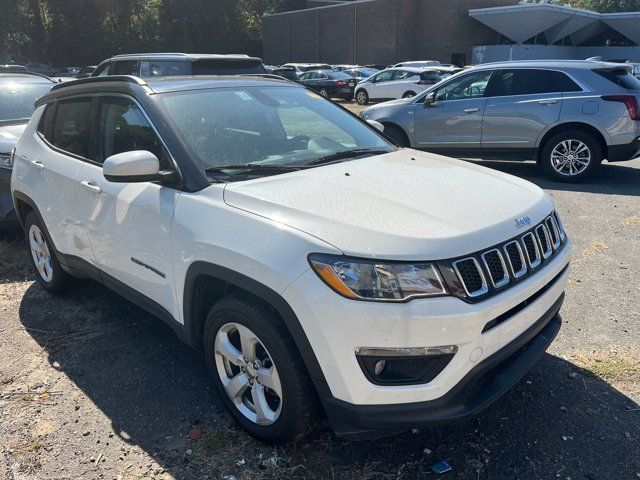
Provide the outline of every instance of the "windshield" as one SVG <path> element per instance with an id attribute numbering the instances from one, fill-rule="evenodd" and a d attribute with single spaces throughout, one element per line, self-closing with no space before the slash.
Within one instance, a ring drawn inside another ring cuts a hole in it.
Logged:
<path id="1" fill-rule="evenodd" d="M 337 153 L 357 149 L 369 149 L 384 152 L 395 150 L 384 138 L 361 121 L 319 95 L 298 87 L 283 86 L 279 87 L 244 87 L 174 92 L 157 95 L 156 99 L 169 118 L 190 152 L 205 170 L 226 166 L 256 164 L 263 166 L 301 166 Z"/>
<path id="2" fill-rule="evenodd" d="M 0 122 L 9 122 L 29 119 L 34 110 L 34 102 L 41 96 L 48 92 L 52 88 L 53 83 L 17 83 L 8 82 L 4 83 L 0 83 Z"/>

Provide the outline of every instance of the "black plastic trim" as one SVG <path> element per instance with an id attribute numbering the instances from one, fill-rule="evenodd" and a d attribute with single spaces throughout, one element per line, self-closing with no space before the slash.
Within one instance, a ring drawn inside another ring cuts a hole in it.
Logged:
<path id="1" fill-rule="evenodd" d="M 325 409 L 334 429 L 338 434 L 357 435 L 366 435 L 373 431 L 395 432 L 412 428 L 441 425 L 465 419 L 475 415 L 493 403 L 522 378 L 538 360 L 556 336 L 561 326 L 561 319 L 558 314 L 564 299 L 564 292 L 545 313 L 519 337 L 472 369 L 456 386 L 443 396 L 435 400 L 405 404 L 379 405 L 356 405 L 334 398 L 325 402 Z"/>
<path id="2" fill-rule="evenodd" d="M 635 140 L 627 144 L 619 145 L 608 145 L 608 151 L 607 160 L 610 162 L 616 162 L 632 160 L 632 159 L 637 158 L 638 154 L 640 151 L 640 137 L 637 137 Z"/>

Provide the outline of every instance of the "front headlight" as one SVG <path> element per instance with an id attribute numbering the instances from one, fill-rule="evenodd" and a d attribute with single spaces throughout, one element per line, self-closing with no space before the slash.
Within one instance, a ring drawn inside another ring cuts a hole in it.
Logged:
<path id="1" fill-rule="evenodd" d="M 414 298 L 444 295 L 448 293 L 437 267 L 431 263 L 421 263 L 391 262 L 351 258 L 320 254 L 311 254 L 308 259 L 313 269 L 323 281 L 338 293 L 348 298 L 362 300 L 400 302 Z"/>
<path id="2" fill-rule="evenodd" d="M 13 166 L 13 161 L 12 154 L 10 154 L 0 153 L 0 168 L 11 169 Z"/>

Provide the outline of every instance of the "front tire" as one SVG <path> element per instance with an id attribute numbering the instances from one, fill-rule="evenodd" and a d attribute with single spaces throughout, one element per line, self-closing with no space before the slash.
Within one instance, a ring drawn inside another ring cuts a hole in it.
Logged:
<path id="1" fill-rule="evenodd" d="M 542 151 L 540 161 L 548 176 L 554 180 L 569 183 L 577 183 L 592 175 L 599 167 L 603 159 L 602 147 L 594 137 L 587 133 L 577 130 L 568 130 L 557 134 L 547 141 Z"/>
<path id="2" fill-rule="evenodd" d="M 356 94 L 356 102 L 360 105 L 367 105 L 369 102 L 369 96 L 367 91 L 363 89 L 360 89 Z"/>
<path id="3" fill-rule="evenodd" d="M 72 281 L 72 277 L 66 272 L 62 268 L 56 255 L 54 246 L 49 237 L 47 232 L 35 212 L 31 212 L 26 216 L 24 224 L 26 245 L 33 269 L 36 277 L 36 281 L 50 293 L 60 293 L 68 289 Z"/>
<path id="4" fill-rule="evenodd" d="M 301 357 L 282 323 L 272 311 L 259 301 L 245 295 L 231 295 L 217 302 L 210 311 L 206 321 L 203 335 L 205 359 L 212 376 L 215 387 L 232 417 L 251 435 L 261 440 L 276 443 L 285 443 L 297 439 L 307 433 L 315 415 L 316 407 L 315 392 Z"/>
<path id="5" fill-rule="evenodd" d="M 402 96 L 403 99 L 415 97 L 416 95 L 416 93 L 412 91 L 407 91 L 409 92 L 405 92 Z"/>
<path id="6" fill-rule="evenodd" d="M 398 126 L 385 124 L 384 133 L 394 141 L 398 146 L 403 147 L 410 147 L 409 141 L 406 135 Z"/>

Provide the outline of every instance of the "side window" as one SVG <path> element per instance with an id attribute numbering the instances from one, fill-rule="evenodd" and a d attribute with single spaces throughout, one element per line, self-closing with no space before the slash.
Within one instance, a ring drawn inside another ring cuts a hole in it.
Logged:
<path id="1" fill-rule="evenodd" d="M 141 110 L 133 101 L 126 98 L 117 98 L 103 98 L 100 103 L 98 133 L 97 131 L 96 150 L 94 160 L 101 165 L 107 157 L 120 153 L 137 150 L 146 150 L 156 155 L 160 161 L 160 169 L 169 169 L 169 160 L 160 140 Z"/>
<path id="2" fill-rule="evenodd" d="M 58 104 L 51 141 L 53 145 L 67 152 L 87 158 L 89 154 L 91 131 L 92 107 L 92 98 L 77 99 L 59 102 Z"/>
<path id="3" fill-rule="evenodd" d="M 383 71 L 375 77 L 375 82 L 382 82 L 391 80 L 393 75 L 395 71 Z"/>
<path id="4" fill-rule="evenodd" d="M 99 66 L 92 75 L 92 76 L 96 76 L 100 77 L 107 76 L 109 72 L 110 63 L 108 62 L 101 65 Z"/>
<path id="5" fill-rule="evenodd" d="M 37 131 L 45 138 L 49 139 L 51 132 L 53 124 L 54 108 L 54 104 L 47 104 L 39 122 Z"/>
<path id="6" fill-rule="evenodd" d="M 140 76 L 140 67 L 138 61 L 117 61 L 112 63 L 109 73 L 111 75 L 125 75 Z"/>
<path id="7" fill-rule="evenodd" d="M 480 71 L 457 78 L 441 88 L 436 93 L 436 100 L 440 101 L 464 99 L 476 98 L 484 96 L 492 71 Z"/>
<path id="8" fill-rule="evenodd" d="M 549 71 L 551 77 L 558 89 L 562 92 L 580 92 L 584 90 L 581 87 L 567 75 L 565 73 L 557 71 Z"/>
<path id="9" fill-rule="evenodd" d="M 559 92 L 558 88 L 552 80 L 548 70 L 534 69 L 507 69 L 495 71 L 487 88 L 486 96 L 499 96 L 528 95 Z"/>
<path id="10" fill-rule="evenodd" d="M 417 74 L 413 72 L 400 70 L 398 70 L 394 72 L 392 80 L 402 80 L 407 79 Z"/>

